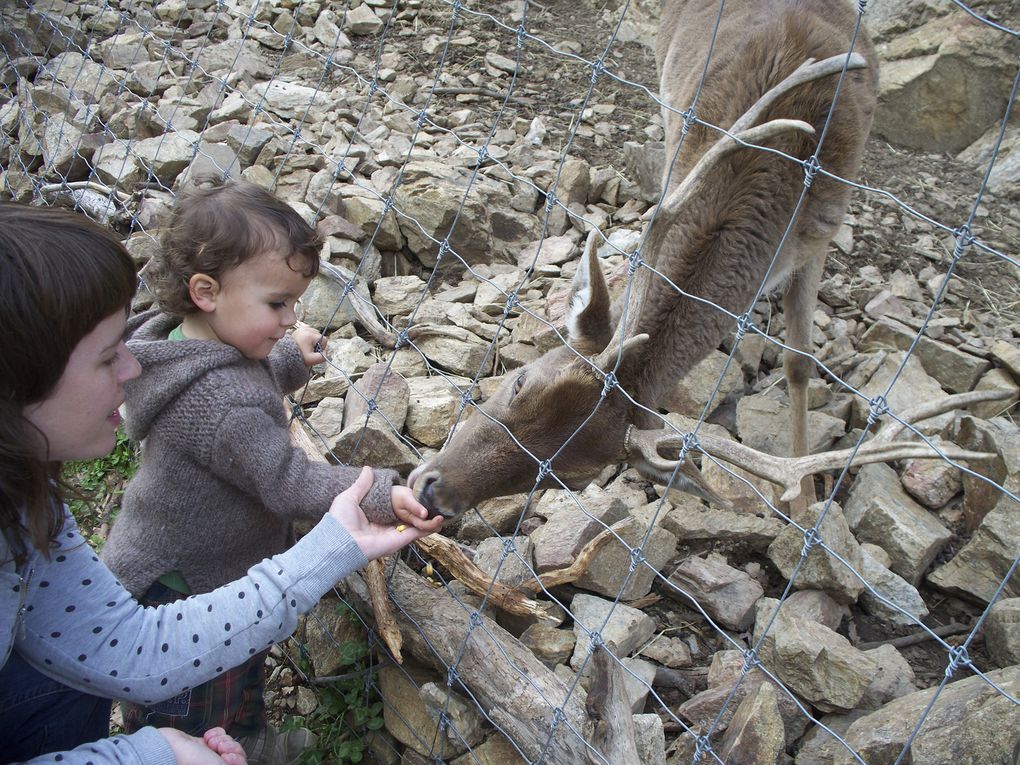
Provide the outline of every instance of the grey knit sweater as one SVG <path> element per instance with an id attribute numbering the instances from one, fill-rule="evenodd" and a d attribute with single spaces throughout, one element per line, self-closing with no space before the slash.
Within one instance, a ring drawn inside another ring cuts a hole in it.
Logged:
<path id="1" fill-rule="evenodd" d="M 361 469 L 314 462 L 290 442 L 283 393 L 297 388 L 308 376 L 299 348 L 289 337 L 282 340 L 265 361 L 251 361 L 231 346 L 214 341 L 166 339 L 179 320 L 153 310 L 132 318 L 128 325 L 128 346 L 142 366 L 142 376 L 126 384 L 126 433 L 142 443 L 140 467 L 124 494 L 122 506 L 101 557 L 132 593 L 141 596 L 158 577 L 178 570 L 194 593 L 205 592 L 244 575 L 250 566 L 285 549 L 289 541 L 291 522 L 298 519 L 318 520 L 328 509 L 334 497 L 353 483 Z M 395 521 L 390 499 L 391 486 L 400 478 L 393 470 L 375 470 L 375 482 L 361 505 L 369 519 L 387 524 Z"/>

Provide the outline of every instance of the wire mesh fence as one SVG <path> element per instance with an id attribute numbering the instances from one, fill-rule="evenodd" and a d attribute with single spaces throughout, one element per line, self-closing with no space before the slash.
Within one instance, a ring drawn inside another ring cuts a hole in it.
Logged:
<path id="1" fill-rule="evenodd" d="M 861 177 L 838 177 L 821 147 L 838 140 L 839 105 L 857 64 L 844 53 L 810 158 L 763 147 L 799 186 L 768 257 L 774 264 L 737 309 L 687 292 L 689 275 L 659 251 L 678 233 L 665 200 L 691 165 L 682 146 L 695 129 L 715 140 L 738 129 L 704 119 L 700 102 L 733 96 L 700 91 L 691 102 L 663 104 L 650 48 L 658 11 L 643 3 L 282 2 L 207 0 L 73 4 L 52 0 L 0 8 L 0 188 L 7 199 L 73 207 L 120 232 L 140 264 L 158 247 L 159 222 L 180 191 L 208 176 L 249 179 L 285 199 L 326 237 L 321 273 L 303 299 L 304 319 L 330 336 L 330 356 L 289 403 L 315 451 L 337 462 L 416 470 L 416 489 L 456 515 L 443 532 L 457 543 L 417 545 L 384 570 L 404 646 L 395 661 L 360 576 L 340 583 L 294 638 L 274 649 L 270 699 L 275 715 L 314 720 L 325 760 L 394 762 L 768 762 L 827 763 L 1014 762 L 1020 708 L 1017 621 L 1017 399 L 1017 205 L 1010 189 L 1020 23 L 1009 2 L 925 8 L 920 22 L 898 7 L 858 5 L 842 33 L 851 41 L 875 13 L 891 77 L 908 79 L 910 23 L 924 23 L 930 60 L 969 35 L 1002 54 L 974 103 L 995 113 L 982 124 L 973 107 L 960 146 L 905 153 L 872 136 Z M 797 216 L 823 183 L 854 193 L 846 221 L 822 221 L 835 236 L 811 333 L 810 447 L 829 456 L 815 467 L 738 452 L 730 432 L 761 453 L 788 454 L 790 406 L 780 369 L 784 352 L 804 354 L 770 294 L 800 236 Z M 687 316 L 724 326 L 725 341 L 676 386 L 675 371 L 695 366 L 670 332 L 667 308 L 682 297 L 699 306 Z M 733 51 L 720 20 L 754 5 L 709 2 L 708 55 L 681 62 L 695 82 Z M 587 239 L 619 309 L 601 322 L 570 309 L 598 303 L 598 277 L 579 256 Z M 886 137 L 902 127 L 891 114 L 912 95 L 907 86 L 880 102 L 877 126 Z M 628 368 L 636 343 L 611 341 L 619 318 L 619 340 L 650 331 L 659 347 Z M 796 504 L 796 488 L 816 471 L 819 504 Z M 714 190 L 702 184 L 679 216 L 695 216 Z M 667 439 L 639 457 L 637 447 L 650 431 Z M 932 104 L 957 103 L 949 76 Z M 862 467 L 854 463 L 884 442 L 883 461 Z M 734 202 L 718 231 L 742 224 Z M 923 133 L 933 118 L 919 111 L 909 126 Z M 598 323 L 597 348 L 583 329 Z"/>

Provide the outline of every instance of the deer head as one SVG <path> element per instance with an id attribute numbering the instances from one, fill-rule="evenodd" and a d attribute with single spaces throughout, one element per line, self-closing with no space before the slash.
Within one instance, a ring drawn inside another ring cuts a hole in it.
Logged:
<path id="1" fill-rule="evenodd" d="M 413 471 L 408 482 L 422 502 L 433 511 L 452 518 L 486 498 L 527 491 L 536 486 L 581 489 L 593 480 L 605 465 L 625 458 L 625 442 L 632 404 L 619 390 L 605 384 L 608 373 L 625 366 L 648 337 L 641 335 L 614 343 L 608 290 L 595 253 L 599 235 L 594 229 L 588 237 L 585 254 L 572 282 L 567 311 L 568 344 L 552 350 L 540 358 L 508 374 L 494 394 L 462 423 L 440 455 Z"/>

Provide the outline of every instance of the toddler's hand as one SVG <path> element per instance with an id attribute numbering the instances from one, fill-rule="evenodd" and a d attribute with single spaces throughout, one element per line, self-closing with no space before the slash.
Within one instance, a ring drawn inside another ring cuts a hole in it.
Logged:
<path id="1" fill-rule="evenodd" d="M 326 337 L 313 327 L 302 322 L 298 322 L 291 336 L 301 351 L 305 365 L 311 367 L 326 360 L 324 355 L 321 351 L 325 350 L 328 341 Z M 316 352 L 316 344 L 320 350 Z"/>
<path id="2" fill-rule="evenodd" d="M 416 500 L 411 489 L 405 486 L 395 486 L 391 490 L 391 504 L 399 523 L 410 525 L 420 529 L 434 531 L 433 521 L 428 518 L 428 510 Z"/>
<path id="3" fill-rule="evenodd" d="M 346 528 L 369 560 L 391 554 L 413 541 L 437 530 L 443 521 L 440 516 L 418 526 L 409 526 L 400 531 L 397 526 L 377 524 L 369 521 L 360 507 L 360 502 L 372 487 L 374 476 L 372 469 L 364 466 L 359 477 L 353 485 L 335 498 L 328 512 Z"/>

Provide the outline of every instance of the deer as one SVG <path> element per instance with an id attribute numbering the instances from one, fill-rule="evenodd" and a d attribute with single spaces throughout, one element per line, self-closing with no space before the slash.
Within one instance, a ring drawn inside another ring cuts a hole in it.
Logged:
<path id="1" fill-rule="evenodd" d="M 845 217 L 852 187 L 841 180 L 857 178 L 877 101 L 877 65 L 875 50 L 863 31 L 855 35 L 857 13 L 843 0 L 729 0 L 724 5 L 716 0 L 667 0 L 663 8 L 655 50 L 664 122 L 667 161 L 659 205 L 652 210 L 629 292 L 613 303 L 595 253 L 601 234 L 591 229 L 571 286 L 566 316 L 568 343 L 507 374 L 495 392 L 457 427 L 440 452 L 412 472 L 407 483 L 431 513 L 453 519 L 485 499 L 549 487 L 582 490 L 609 465 L 625 462 L 653 481 L 719 502 L 689 458 L 696 449 L 782 486 L 782 502 L 806 502 L 813 493 L 813 473 L 844 467 L 851 454 L 839 451 L 808 455 L 806 390 L 813 368 L 811 329 L 827 248 Z M 664 426 L 656 407 L 673 384 L 732 332 L 764 293 L 782 290 L 786 332 L 783 369 L 791 406 L 791 457 L 764 454 L 731 440 L 680 433 Z M 857 463 L 923 455 L 923 445 L 891 441 L 903 425 L 893 422 L 854 455 Z"/>

